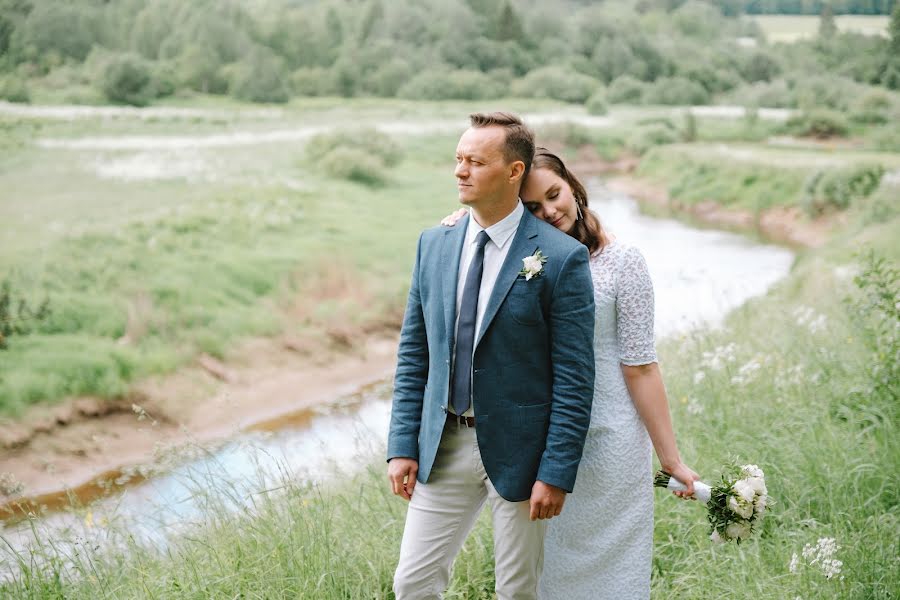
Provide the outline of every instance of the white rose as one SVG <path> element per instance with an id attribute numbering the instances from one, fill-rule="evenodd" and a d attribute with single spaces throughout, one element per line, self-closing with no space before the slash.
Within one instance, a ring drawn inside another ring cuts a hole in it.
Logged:
<path id="1" fill-rule="evenodd" d="M 762 470 L 756 465 L 752 464 L 748 464 L 741 467 L 742 471 L 745 476 L 752 477 L 764 478 L 764 474 Z"/>
<path id="2" fill-rule="evenodd" d="M 524 267 L 526 271 L 533 272 L 540 270 L 541 266 L 541 263 L 539 258 L 535 256 L 529 256 L 523 259 Z"/>
<path id="3" fill-rule="evenodd" d="M 760 477 L 750 477 L 746 479 L 756 494 L 764 495 L 767 494 L 767 490 L 764 479 Z"/>
<path id="4" fill-rule="evenodd" d="M 751 533 L 750 525 L 747 521 L 741 520 L 729 524 L 726 528 L 726 534 L 729 538 L 736 539 L 747 539 Z"/>
<path id="5" fill-rule="evenodd" d="M 743 502 L 736 497 L 732 496 L 728 500 L 728 506 L 735 514 L 748 519 L 753 513 L 753 506 Z"/>
<path id="6" fill-rule="evenodd" d="M 756 494 L 754 487 L 748 479 L 740 479 L 733 486 L 733 491 L 745 501 L 748 503 L 752 502 Z"/>

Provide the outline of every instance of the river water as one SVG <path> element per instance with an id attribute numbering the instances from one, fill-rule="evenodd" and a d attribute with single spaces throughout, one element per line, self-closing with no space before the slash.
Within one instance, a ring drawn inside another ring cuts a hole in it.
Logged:
<path id="1" fill-rule="evenodd" d="M 116 532 L 126 531 L 140 541 L 161 545 L 192 524 L 202 522 L 211 496 L 220 501 L 215 510 L 246 511 L 258 493 L 278 486 L 286 477 L 314 482 L 329 482 L 360 465 L 369 465 L 382 450 L 388 426 L 390 407 L 390 381 L 384 381 L 345 398 L 323 399 L 323 408 L 281 419 L 276 430 L 248 431 L 214 449 L 183 449 L 169 469 L 143 479 L 140 474 L 131 477 L 132 483 L 93 503 L 88 509 L 52 513 L 34 521 L 8 525 L 0 533 L 10 547 L 0 553 L 0 575 L 18 570 L 9 549 L 24 553 L 34 540 L 33 527 L 42 539 L 52 539 L 60 548 L 70 544 L 109 544 L 114 536 L 105 523 L 114 522 Z M 620 239 L 642 249 L 654 280 L 656 299 L 656 328 L 658 337 L 677 335 L 697 327 L 715 327 L 727 313 L 751 297 L 762 295 L 789 271 L 794 255 L 782 247 L 762 244 L 733 233 L 693 227 L 677 221 L 641 215 L 635 200 L 609 192 L 596 180 L 588 183 L 593 207 L 607 228 Z"/>

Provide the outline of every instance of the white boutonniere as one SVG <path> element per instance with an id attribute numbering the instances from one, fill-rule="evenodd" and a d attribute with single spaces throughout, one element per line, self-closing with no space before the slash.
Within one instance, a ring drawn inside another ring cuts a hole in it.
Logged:
<path id="1" fill-rule="evenodd" d="M 526 282 L 535 277 L 543 273 L 543 264 L 547 262 L 547 257 L 543 255 L 539 249 L 535 254 L 522 259 L 524 265 L 522 270 L 517 274 L 525 276 Z"/>

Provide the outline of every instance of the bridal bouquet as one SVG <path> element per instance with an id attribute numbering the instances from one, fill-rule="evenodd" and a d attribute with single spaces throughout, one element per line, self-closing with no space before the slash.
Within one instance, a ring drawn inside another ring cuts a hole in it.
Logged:
<path id="1" fill-rule="evenodd" d="M 711 541 L 718 543 L 734 540 L 738 542 L 747 539 L 760 522 L 769 501 L 763 472 L 756 464 L 732 468 L 728 474 L 723 474 L 721 482 L 713 487 L 701 482 L 694 482 L 695 497 L 706 505 L 708 512 L 707 516 L 711 527 Z M 654 486 L 674 491 L 683 491 L 688 488 L 681 482 L 664 471 L 658 471 L 655 478 Z"/>

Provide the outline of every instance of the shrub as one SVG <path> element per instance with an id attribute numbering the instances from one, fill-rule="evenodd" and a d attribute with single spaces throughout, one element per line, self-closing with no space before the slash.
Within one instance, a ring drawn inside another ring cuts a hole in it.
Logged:
<path id="1" fill-rule="evenodd" d="M 828 108 L 843 111 L 847 110 L 854 99 L 859 97 L 866 88 L 848 78 L 830 75 L 803 77 L 794 81 L 794 89 L 798 107 L 807 110 L 818 107 Z"/>
<path id="2" fill-rule="evenodd" d="M 100 78 L 100 88 L 109 101 L 137 106 L 146 106 L 157 94 L 152 68 L 149 62 L 135 54 L 129 53 L 121 55 L 110 57 L 106 63 Z"/>
<path id="3" fill-rule="evenodd" d="M 644 102 L 652 104 L 677 105 L 688 105 L 705 104 L 709 102 L 710 96 L 704 87 L 693 81 L 680 77 L 669 77 L 656 80 L 644 96 Z"/>
<path id="4" fill-rule="evenodd" d="M 894 123 L 878 129 L 872 138 L 874 147 L 878 150 L 892 152 L 900 152 L 900 124 Z"/>
<path id="5" fill-rule="evenodd" d="M 344 146 L 340 146 L 334 149 L 321 158 L 318 164 L 326 174 L 334 178 L 345 179 L 372 186 L 384 184 L 384 163 L 374 156 L 361 149 Z"/>
<path id="6" fill-rule="evenodd" d="M 288 92 L 287 79 L 282 60 L 270 51 L 259 49 L 253 53 L 248 59 L 237 64 L 234 69 L 229 88 L 231 95 L 239 99 L 252 102 L 279 103 L 284 103 L 288 101 L 290 96 Z"/>
<path id="7" fill-rule="evenodd" d="M 757 50 L 742 58 L 738 66 L 739 72 L 742 78 L 748 82 L 769 81 L 775 78 L 783 71 L 780 62 L 765 51 Z"/>
<path id="8" fill-rule="evenodd" d="M 818 216 L 830 209 L 845 210 L 855 202 L 866 198 L 877 189 L 885 172 L 884 167 L 878 164 L 857 165 L 840 169 L 820 170 L 811 175 L 804 187 L 801 205 L 810 216 Z"/>
<path id="9" fill-rule="evenodd" d="M 786 124 L 787 129 L 796 135 L 817 137 L 823 139 L 836 136 L 843 136 L 848 132 L 849 126 L 845 117 L 839 112 L 822 109 L 806 112 L 791 118 Z"/>
<path id="10" fill-rule="evenodd" d="M 639 155 L 643 154 L 651 148 L 655 146 L 673 143 L 679 140 L 679 133 L 668 121 L 656 121 L 647 123 L 638 127 L 627 140 L 627 145 L 630 150 Z"/>
<path id="11" fill-rule="evenodd" d="M 487 75 L 478 71 L 468 70 L 457 70 L 440 72 L 435 70 L 427 70 L 407 81 L 398 91 L 398 95 L 403 98 L 427 100 L 457 99 L 464 100 L 477 100 L 501 97 L 505 91 L 505 87 Z"/>
<path id="12" fill-rule="evenodd" d="M 31 99 L 30 92 L 27 85 L 23 79 L 12 75 L 0 80 L 0 99 L 15 103 L 29 103 Z"/>
<path id="13" fill-rule="evenodd" d="M 317 135 L 311 139 L 306 148 L 306 156 L 308 161 L 318 166 L 329 176 L 354 181 L 368 185 L 379 185 L 385 182 L 385 171 L 401 162 L 403 158 L 402 150 L 389 135 L 370 128 L 365 129 L 347 130 Z"/>
<path id="14" fill-rule="evenodd" d="M 604 115 L 608 113 L 608 105 L 606 101 L 606 96 L 605 91 L 598 90 L 586 101 L 585 106 L 588 113 L 594 115 Z"/>
<path id="15" fill-rule="evenodd" d="M 405 61 L 401 59 L 395 59 L 381 65 L 374 71 L 365 77 L 363 84 L 364 90 L 377 96 L 388 97 L 396 96 L 400 88 L 409 80 L 413 73 L 413 68 Z"/>
<path id="16" fill-rule="evenodd" d="M 885 93 L 881 91 L 872 91 L 867 94 L 856 103 L 853 108 L 850 117 L 855 122 L 867 124 L 886 124 L 890 119 L 890 112 L 892 108 L 892 103 L 890 97 Z"/>
<path id="17" fill-rule="evenodd" d="M 334 79 L 329 70 L 324 68 L 316 67 L 305 67 L 295 70 L 290 77 L 290 83 L 293 93 L 300 96 L 328 96 L 336 94 Z"/>
<path id="18" fill-rule="evenodd" d="M 649 85 L 628 75 L 623 75 L 612 81 L 607 91 L 607 98 L 610 103 L 617 104 L 639 104 L 643 103 L 644 97 Z"/>
<path id="19" fill-rule="evenodd" d="M 529 72 L 526 76 L 515 82 L 512 87 L 513 94 L 520 97 L 543 98 L 551 98 L 567 102 L 578 103 L 583 103 L 602 86 L 600 81 L 594 78 L 567 68 L 543 67 Z"/>
<path id="20" fill-rule="evenodd" d="M 778 79 L 770 82 L 758 82 L 741 86 L 728 95 L 728 99 L 742 105 L 751 105 L 759 107 L 778 108 L 795 108 L 797 103 L 795 95 L 784 79 Z"/>

